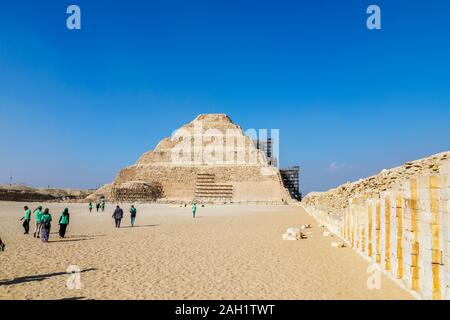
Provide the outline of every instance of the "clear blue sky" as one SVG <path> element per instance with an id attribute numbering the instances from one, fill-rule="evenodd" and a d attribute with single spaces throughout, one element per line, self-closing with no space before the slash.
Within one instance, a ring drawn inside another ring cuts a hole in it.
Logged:
<path id="1" fill-rule="evenodd" d="M 96 1 L 92 0 L 58 1 L 17 1 L 0 1 L 0 183 L 7 182 L 11 173 L 15 181 L 37 186 L 88 188 L 111 181 L 119 169 L 135 162 L 142 153 L 155 147 L 158 141 L 200 113 L 226 113 L 243 128 L 279 128 L 281 141 L 281 166 L 301 165 L 302 191 L 323 190 L 395 166 L 407 161 L 450 149 L 450 1 L 367 1 L 361 0 L 227 1 Z M 366 7 L 377 3 L 382 9 L 382 31 L 369 31 L 366 27 Z M 82 31 L 69 31 L 66 27 L 66 9 L 69 4 L 78 4 L 82 11 Z"/>

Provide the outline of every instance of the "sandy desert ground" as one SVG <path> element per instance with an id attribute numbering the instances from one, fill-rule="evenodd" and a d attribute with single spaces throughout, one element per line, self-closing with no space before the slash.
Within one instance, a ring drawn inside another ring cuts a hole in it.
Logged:
<path id="1" fill-rule="evenodd" d="M 23 230 L 19 221 L 24 203 L 0 202 L 0 236 L 7 245 L 7 250 L 0 254 L 0 299 L 413 299 L 410 295 L 386 277 L 382 275 L 381 290 L 369 290 L 366 284 L 368 263 L 349 248 L 333 248 L 330 244 L 335 238 L 324 237 L 316 221 L 297 206 L 239 206 L 231 205 L 199 207 L 198 218 L 192 220 L 190 208 L 165 205 L 137 205 L 138 212 L 137 227 L 130 229 L 128 205 L 123 205 L 126 215 L 121 229 L 115 229 L 111 216 L 114 205 L 108 205 L 104 213 L 89 213 L 85 204 L 46 204 L 56 221 L 63 208 L 68 207 L 71 213 L 71 222 L 66 239 L 60 240 L 56 234 L 58 227 L 54 220 L 50 243 L 44 244 L 30 235 L 23 235 Z M 281 237 L 287 228 L 312 223 L 306 239 L 297 241 L 282 241 Z M 66 286 L 68 275 L 66 271 L 69 265 L 78 265 L 81 269 L 81 290 L 69 290 Z M 27 204 L 33 208 L 38 204 Z"/>

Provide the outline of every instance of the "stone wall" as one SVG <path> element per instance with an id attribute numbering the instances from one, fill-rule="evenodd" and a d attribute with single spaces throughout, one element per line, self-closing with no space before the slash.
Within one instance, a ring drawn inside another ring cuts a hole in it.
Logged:
<path id="1" fill-rule="evenodd" d="M 362 255 L 378 265 L 386 272 L 418 296 L 427 299 L 450 299 L 450 160 L 442 160 L 438 170 L 434 174 L 411 177 L 395 184 L 385 191 L 351 197 L 347 200 L 347 204 L 338 215 L 311 203 L 304 205 L 309 213 L 325 223 L 334 232 L 341 237 L 353 248 Z M 339 218 L 332 219 L 333 215 Z"/>
<path id="2" fill-rule="evenodd" d="M 383 170 L 379 173 L 370 177 L 354 182 L 349 182 L 338 187 L 325 192 L 314 192 L 307 195 L 303 201 L 309 205 L 319 207 L 325 211 L 332 212 L 340 211 L 348 206 L 348 199 L 351 197 L 362 196 L 369 197 L 373 194 L 388 190 L 398 183 L 405 180 L 415 177 L 427 175 L 431 175 L 439 173 L 439 167 L 442 162 L 450 158 L 450 152 L 444 152 L 426 158 L 408 162 L 401 166 L 395 168 Z"/>

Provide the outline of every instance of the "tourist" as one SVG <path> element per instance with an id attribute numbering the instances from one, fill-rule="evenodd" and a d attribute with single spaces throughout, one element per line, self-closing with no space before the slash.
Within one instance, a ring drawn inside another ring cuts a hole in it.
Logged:
<path id="1" fill-rule="evenodd" d="M 31 218 L 31 210 L 27 207 L 29 206 L 25 206 L 24 209 L 25 210 L 24 215 L 20 220 L 21 221 L 23 221 L 23 223 L 22 225 L 24 229 L 24 234 L 28 234 L 29 232 L 29 225 Z"/>
<path id="2" fill-rule="evenodd" d="M 133 204 L 130 209 L 130 216 L 131 222 L 131 226 L 134 227 L 135 220 L 137 211 L 135 207 L 134 206 Z"/>
<path id="3" fill-rule="evenodd" d="M 101 201 L 101 207 L 103 213 L 105 209 L 105 201 L 103 198 Z"/>
<path id="4" fill-rule="evenodd" d="M 96 211 L 99 212 L 100 207 L 100 203 L 98 202 L 97 201 L 96 207 Z"/>
<path id="5" fill-rule="evenodd" d="M 192 206 L 192 210 L 193 218 L 195 218 L 196 214 L 197 207 L 195 202 L 193 202 Z"/>
<path id="6" fill-rule="evenodd" d="M 46 243 L 49 241 L 49 237 L 50 233 L 51 225 L 52 218 L 48 208 L 46 208 L 43 213 L 41 220 L 42 225 L 41 230 L 41 238 L 42 242 Z"/>
<path id="7" fill-rule="evenodd" d="M 93 206 L 92 202 L 89 202 L 88 206 L 89 208 L 89 212 L 92 212 Z"/>
<path id="8" fill-rule="evenodd" d="M 59 220 L 59 224 L 60 228 L 59 233 L 60 238 L 64 238 L 65 236 L 66 230 L 69 223 L 69 220 L 70 216 L 68 208 L 65 208 L 61 215 Z"/>
<path id="9" fill-rule="evenodd" d="M 42 214 L 43 216 L 42 206 L 38 206 L 34 211 L 35 217 L 35 224 L 34 237 L 40 238 L 40 234 L 42 225 L 41 220 L 42 222 Z"/>
<path id="10" fill-rule="evenodd" d="M 116 228 L 120 228 L 121 220 L 123 217 L 123 211 L 118 204 L 112 216 L 115 220 L 115 224 Z"/>
<path id="11" fill-rule="evenodd" d="M 0 252 L 6 251 L 5 250 L 6 246 L 2 241 L 0 237 Z"/>

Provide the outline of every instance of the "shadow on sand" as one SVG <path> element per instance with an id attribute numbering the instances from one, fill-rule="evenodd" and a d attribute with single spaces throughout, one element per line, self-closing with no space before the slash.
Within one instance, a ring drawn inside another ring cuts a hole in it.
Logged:
<path id="1" fill-rule="evenodd" d="M 59 238 L 58 240 L 54 240 L 50 239 L 49 242 L 50 243 L 69 242 L 76 242 L 81 241 L 92 240 L 96 238 L 96 237 L 100 237 L 107 236 L 103 234 L 101 235 L 76 235 L 68 236 L 64 238 Z"/>
<path id="2" fill-rule="evenodd" d="M 68 275 L 68 273 L 66 272 L 58 272 L 54 273 L 47 274 L 28 276 L 15 278 L 10 280 L 0 280 L 0 286 L 6 286 L 19 284 L 29 282 L 40 281 L 38 282 L 43 281 L 52 277 L 60 276 L 64 275 Z M 95 268 L 90 268 L 80 271 L 80 274 L 81 273 L 93 271 L 98 270 Z"/>
<path id="3" fill-rule="evenodd" d="M 53 243 L 68 242 L 76 242 L 89 240 L 93 240 L 95 238 L 85 238 L 75 239 L 71 239 L 61 238 L 63 239 L 53 240 L 49 240 L 49 243 Z"/>
<path id="4" fill-rule="evenodd" d="M 121 229 L 126 228 L 142 228 L 155 227 L 160 225 L 156 224 L 153 224 L 155 225 L 135 225 L 134 227 L 130 226 L 121 226 Z"/>

